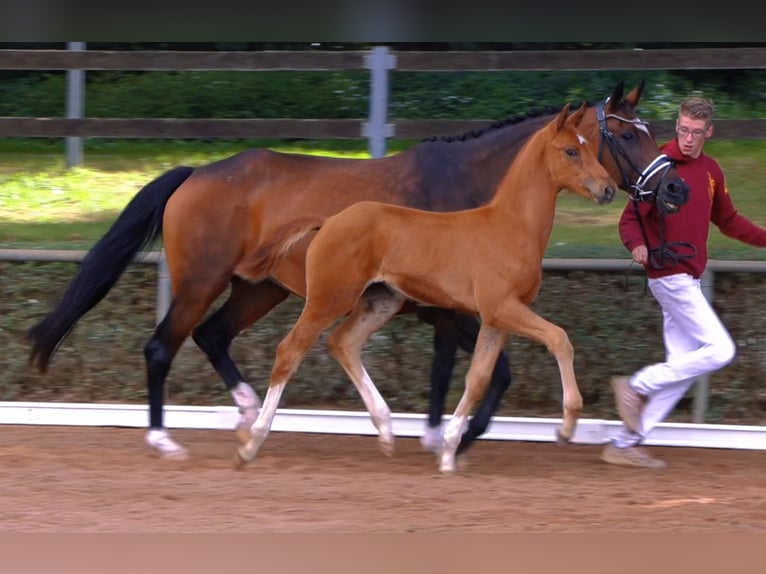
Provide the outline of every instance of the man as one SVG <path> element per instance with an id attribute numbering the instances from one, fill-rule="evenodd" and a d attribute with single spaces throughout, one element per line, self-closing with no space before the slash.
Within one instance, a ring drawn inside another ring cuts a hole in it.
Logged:
<path id="1" fill-rule="evenodd" d="M 736 350 L 731 337 L 702 293 L 700 279 L 707 263 L 707 243 L 711 221 L 725 234 L 748 244 L 761 247 L 766 246 L 766 231 L 738 213 L 732 202 L 720 165 L 703 151 L 705 143 L 713 134 L 714 104 L 706 98 L 690 97 L 681 104 L 676 122 L 676 137 L 661 148 L 676 164 L 677 171 L 690 188 L 688 202 L 675 214 L 664 216 L 652 202 L 634 204 L 630 199 L 623 212 L 619 224 L 620 238 L 636 262 L 645 266 L 650 290 L 662 309 L 666 362 L 648 365 L 629 376 L 613 377 L 611 382 L 623 426 L 601 453 L 602 460 L 614 464 L 662 469 L 666 464 L 638 446 L 657 424 L 665 419 L 698 376 L 720 369 L 733 360 Z"/>

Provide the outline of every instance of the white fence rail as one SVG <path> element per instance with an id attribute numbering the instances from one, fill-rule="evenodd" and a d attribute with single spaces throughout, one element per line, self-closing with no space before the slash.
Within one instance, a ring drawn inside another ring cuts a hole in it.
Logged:
<path id="1" fill-rule="evenodd" d="M 147 421 L 147 408 L 141 405 L 65 403 L 0 402 L 0 424 L 120 427 L 145 428 Z M 646 445 L 753 450 L 766 450 L 766 427 L 747 425 L 721 425 L 678 423 L 661 423 L 646 441 Z M 377 435 L 367 412 L 296 409 L 278 409 L 272 427 L 272 431 L 332 434 Z M 480 439 L 543 442 L 555 442 L 555 431 L 561 423 L 561 419 L 552 419 L 521 417 L 494 417 L 487 431 Z M 233 429 L 239 418 L 236 407 L 178 406 L 166 406 L 167 428 L 223 430 Z M 572 442 L 576 444 L 605 444 L 620 425 L 618 421 L 595 419 L 580 419 Z M 394 435 L 404 437 L 419 437 L 423 432 L 425 415 L 394 412 L 392 419 Z"/>
<path id="2" fill-rule="evenodd" d="M 644 273 L 641 268 L 634 266 L 626 259 L 543 259 L 543 269 L 550 271 L 578 271 L 627 272 Z M 80 262 L 88 251 L 82 250 L 40 250 L 18 249 L 0 249 L 0 261 Z M 716 273 L 738 272 L 753 273 L 766 273 L 766 261 L 742 261 L 710 260 L 702 279 L 702 289 L 709 301 L 713 300 L 714 277 Z M 156 316 L 157 322 L 161 321 L 169 307 L 171 300 L 168 272 L 164 253 L 160 251 L 143 253 L 136 259 L 137 263 L 157 265 L 157 293 Z M 692 421 L 700 424 L 704 422 L 708 404 L 709 390 L 709 378 L 705 376 L 699 378 L 694 388 L 694 403 L 692 411 Z"/>

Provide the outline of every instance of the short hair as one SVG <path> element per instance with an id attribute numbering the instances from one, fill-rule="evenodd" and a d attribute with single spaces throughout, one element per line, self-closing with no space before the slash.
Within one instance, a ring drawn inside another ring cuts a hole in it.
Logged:
<path id="1" fill-rule="evenodd" d="M 695 120 L 704 120 L 709 123 L 712 122 L 714 114 L 715 108 L 713 101 L 707 98 L 698 96 L 690 97 L 683 101 L 679 109 L 679 115 L 683 115 Z"/>

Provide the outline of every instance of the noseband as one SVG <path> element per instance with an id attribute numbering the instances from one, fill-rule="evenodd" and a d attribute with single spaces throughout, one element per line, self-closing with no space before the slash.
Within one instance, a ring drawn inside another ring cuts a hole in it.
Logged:
<path id="1" fill-rule="evenodd" d="M 606 114 L 604 108 L 609 98 L 596 104 L 596 115 L 599 125 L 599 149 L 598 153 L 599 163 L 602 159 L 604 142 L 608 148 L 623 178 L 624 187 L 633 201 L 635 211 L 648 250 L 651 265 L 656 268 L 662 268 L 668 260 L 673 263 L 681 259 L 693 257 L 696 253 L 696 247 L 686 242 L 664 242 L 664 216 L 676 212 L 688 199 L 688 191 L 672 191 L 662 189 L 662 184 L 673 163 L 666 154 L 660 154 L 642 170 L 635 163 L 625 152 L 615 135 L 607 127 L 607 118 L 613 118 L 619 121 L 644 127 L 648 124 L 638 118 L 630 119 L 614 114 Z M 654 249 L 650 248 L 643 222 L 636 203 L 647 201 L 653 198 L 660 213 L 660 246 Z M 634 173 L 638 174 L 635 183 L 631 183 L 624 167 L 626 163 Z M 655 189 L 647 189 L 648 182 L 658 174 L 658 182 Z M 678 254 L 674 248 L 689 249 L 688 253 Z"/>

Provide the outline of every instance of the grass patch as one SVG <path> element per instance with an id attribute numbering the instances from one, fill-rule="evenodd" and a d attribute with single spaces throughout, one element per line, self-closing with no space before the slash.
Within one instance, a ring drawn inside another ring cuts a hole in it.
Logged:
<path id="1" fill-rule="evenodd" d="M 83 165 L 69 170 L 65 168 L 63 143 L 54 141 L 23 140 L 12 146 L 9 139 L 0 141 L 4 160 L 0 169 L 0 246 L 26 248 L 86 248 L 103 235 L 119 213 L 138 190 L 162 172 L 179 165 L 201 165 L 225 158 L 252 147 L 266 147 L 282 151 L 341 157 L 369 157 L 365 140 L 299 141 L 247 140 L 218 142 L 206 142 L 182 140 L 156 141 L 95 140 L 86 142 Z M 622 194 L 611 205 L 597 206 L 564 192 L 558 202 L 557 217 L 547 255 L 551 257 L 627 257 L 626 253 L 619 241 L 616 226 L 628 196 Z M 719 141 L 713 140 L 707 144 L 707 151 L 719 160 L 725 172 L 730 191 L 740 212 L 756 223 L 766 226 L 766 204 L 762 198 L 766 183 L 766 141 Z M 766 259 L 766 252 L 724 237 L 713 225 L 709 244 L 711 257 L 719 259 Z M 388 152 L 395 153 L 413 145 L 412 141 L 391 141 Z"/>

